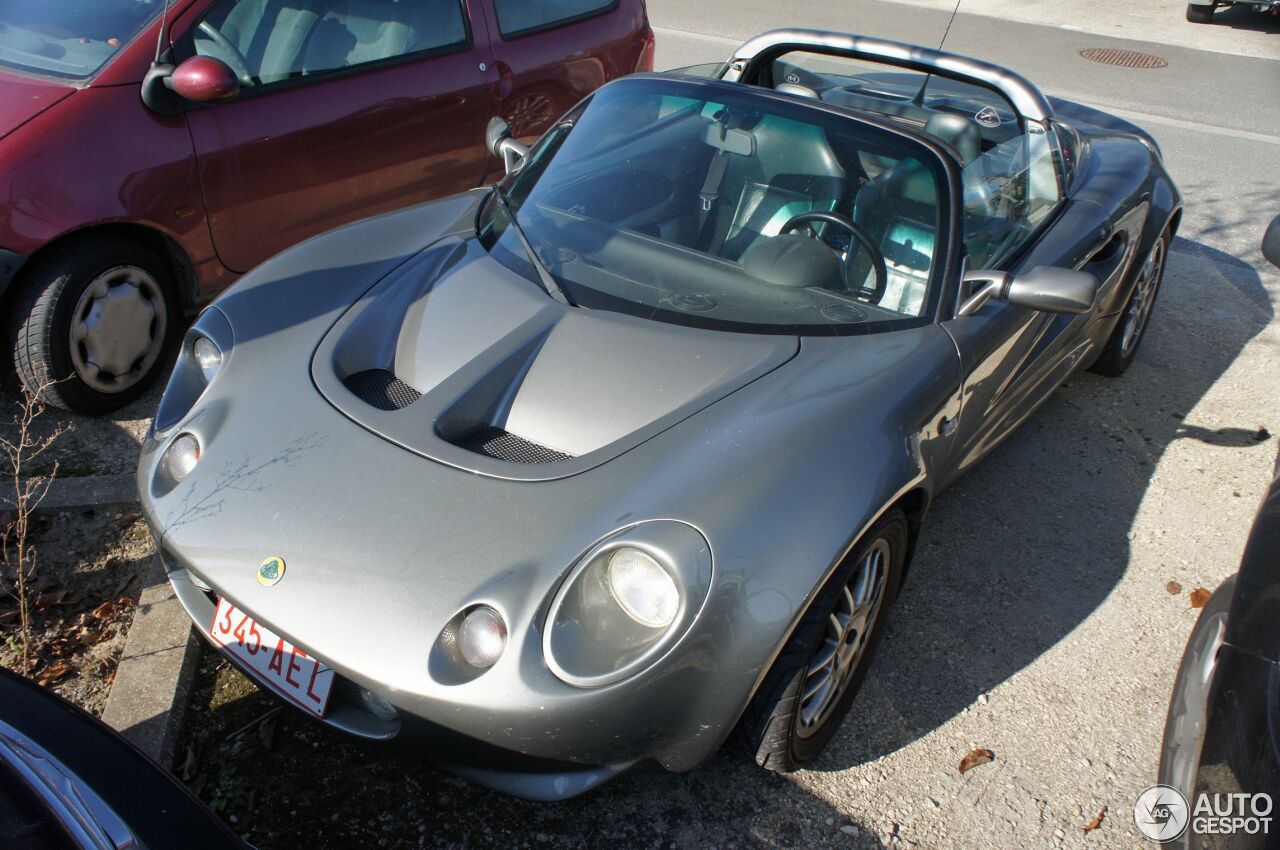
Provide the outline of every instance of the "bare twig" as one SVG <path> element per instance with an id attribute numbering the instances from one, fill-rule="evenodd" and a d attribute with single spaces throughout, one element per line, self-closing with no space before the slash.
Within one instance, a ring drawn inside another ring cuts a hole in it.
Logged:
<path id="1" fill-rule="evenodd" d="M 39 387 L 35 393 L 23 386 L 23 393 L 12 421 L 14 432 L 11 436 L 0 436 L 0 453 L 11 477 L 12 491 L 0 493 L 0 502 L 11 507 L 11 519 L 0 532 L 0 555 L 10 574 L 9 583 L 4 584 L 4 590 L 17 601 L 19 613 L 20 672 L 26 675 L 31 673 L 31 596 L 28 585 L 34 580 L 37 552 L 29 537 L 33 513 L 47 495 L 57 475 L 58 463 L 54 462 L 47 474 L 29 474 L 29 468 L 33 461 L 45 453 L 61 435 L 72 428 L 67 424 L 59 424 L 51 433 L 41 436 L 34 430 L 34 422 L 45 411 L 40 396 L 47 387 Z"/>

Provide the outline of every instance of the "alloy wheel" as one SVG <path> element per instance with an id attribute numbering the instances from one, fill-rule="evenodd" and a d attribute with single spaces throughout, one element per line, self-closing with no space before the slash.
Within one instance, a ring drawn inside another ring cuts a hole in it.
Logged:
<path id="1" fill-rule="evenodd" d="M 822 643 L 806 669 L 796 712 L 796 732 L 802 739 L 814 735 L 833 713 L 853 678 L 865 653 L 884 602 L 891 553 L 888 541 L 879 537 L 869 547 L 841 590 L 835 609 L 829 617 Z"/>
<path id="2" fill-rule="evenodd" d="M 1121 347 L 1122 354 L 1127 357 L 1136 347 L 1142 335 L 1154 304 L 1165 261 L 1165 240 L 1160 238 L 1155 244 L 1145 263 L 1138 281 L 1126 315 Z"/>

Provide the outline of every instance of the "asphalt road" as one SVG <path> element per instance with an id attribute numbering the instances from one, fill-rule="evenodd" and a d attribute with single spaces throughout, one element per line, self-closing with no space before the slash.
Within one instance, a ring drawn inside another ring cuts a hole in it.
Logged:
<path id="1" fill-rule="evenodd" d="M 1126 377 L 1113 380 L 1081 375 L 935 506 L 881 652 L 845 726 L 817 766 L 777 783 L 724 759 L 703 768 L 699 788 L 722 788 L 698 810 L 736 813 L 681 825 L 677 845 L 874 846 L 894 834 L 901 845 L 927 848 L 1134 847 L 1142 843 L 1131 818 L 1135 797 L 1153 781 L 1170 686 L 1195 613 L 1185 593 L 1198 585 L 1211 589 L 1233 572 L 1277 450 L 1277 439 L 1255 440 L 1259 427 L 1280 434 L 1280 327 L 1275 314 L 1280 277 L 1258 251 L 1263 228 L 1280 209 L 1280 52 L 1280 19 L 1249 34 L 1249 56 L 1194 49 L 1202 30 L 1161 20 L 1159 44 L 1115 39 L 1098 33 L 1134 30 L 1130 8 L 1107 20 L 1110 4 L 1087 3 L 1092 33 L 1063 29 L 1051 8 L 1029 3 L 1017 23 L 962 11 L 951 26 L 945 48 L 991 59 L 1022 71 L 1051 93 L 1119 112 L 1154 133 L 1186 198 L 1185 216 L 1143 350 Z M 764 29 L 791 24 L 849 30 L 937 46 L 951 18 L 940 0 L 811 2 L 649 0 L 660 68 L 724 59 L 735 42 Z M 1117 46 L 1158 54 L 1170 63 L 1159 71 L 1122 70 L 1085 61 L 1078 50 Z M 973 745 L 993 749 L 996 761 L 960 776 L 956 764 Z M 1105 806 L 1108 811 L 1100 830 L 1082 830 Z M 649 779 L 645 797 L 662 807 L 657 791 Z M 1000 0 L 979 0 L 975 9 L 990 12 Z M 668 805 L 685 804 L 683 781 Z M 1166 592 L 1170 580 L 1182 584 L 1181 596 Z"/>

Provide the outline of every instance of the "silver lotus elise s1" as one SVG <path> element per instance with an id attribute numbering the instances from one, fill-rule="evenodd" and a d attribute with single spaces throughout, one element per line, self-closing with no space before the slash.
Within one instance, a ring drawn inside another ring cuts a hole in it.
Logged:
<path id="1" fill-rule="evenodd" d="M 638 75 L 608 84 L 572 110 L 529 150 L 493 123 L 489 143 L 509 172 L 498 185 L 350 225 L 291 249 L 256 269 L 205 311 L 189 332 L 142 455 L 138 486 L 170 580 L 200 630 L 252 678 L 323 722 L 369 740 L 429 739 L 432 757 L 495 788 L 542 800 L 579 794 L 641 760 L 688 771 L 735 735 L 766 769 L 788 771 L 806 764 L 829 742 L 858 691 L 932 498 L 1022 421 L 1078 368 L 1119 375 L 1133 358 L 1151 312 L 1182 205 L 1152 138 L 1118 119 L 1045 97 L 1020 75 L 985 63 L 911 46 L 831 33 L 788 29 L 757 36 L 711 72 Z"/>

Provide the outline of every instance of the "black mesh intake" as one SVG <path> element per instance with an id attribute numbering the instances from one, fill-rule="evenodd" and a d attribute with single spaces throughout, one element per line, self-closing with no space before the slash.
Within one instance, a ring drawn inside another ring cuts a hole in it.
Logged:
<path id="1" fill-rule="evenodd" d="M 533 442 L 496 427 L 483 427 L 468 434 L 456 441 L 456 445 L 473 452 L 512 463 L 529 464 L 543 464 L 569 459 L 573 456 Z"/>
<path id="2" fill-rule="evenodd" d="M 375 369 L 360 372 L 349 376 L 345 382 L 346 387 L 366 403 L 379 409 L 387 411 L 403 409 L 419 399 L 422 395 L 417 390 L 401 381 L 387 370 Z"/>

